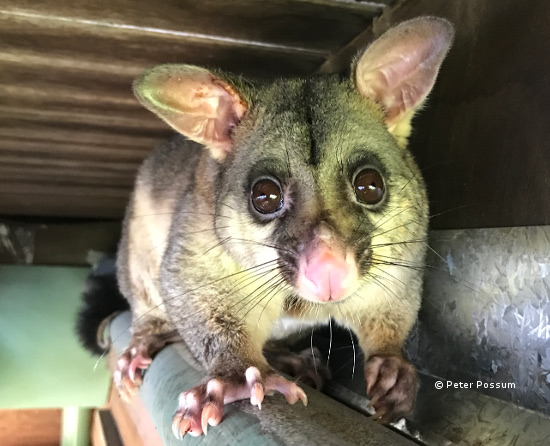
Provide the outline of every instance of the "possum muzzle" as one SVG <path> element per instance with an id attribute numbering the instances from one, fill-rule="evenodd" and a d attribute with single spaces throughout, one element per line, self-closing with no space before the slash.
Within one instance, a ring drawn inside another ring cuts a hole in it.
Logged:
<path id="1" fill-rule="evenodd" d="M 339 301 L 349 296 L 355 288 L 358 280 L 358 269 L 353 250 L 344 246 L 328 227 L 322 225 L 315 233 L 313 240 L 307 245 L 301 255 L 298 263 L 299 267 L 296 286 L 298 293 L 302 298 L 315 302 L 325 303 Z"/>

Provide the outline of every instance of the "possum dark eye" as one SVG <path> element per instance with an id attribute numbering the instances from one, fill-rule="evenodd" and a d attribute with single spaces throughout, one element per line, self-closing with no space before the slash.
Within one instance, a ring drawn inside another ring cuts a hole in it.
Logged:
<path id="1" fill-rule="evenodd" d="M 275 180 L 267 178 L 264 178 L 259 180 L 253 185 L 251 193 L 251 200 L 254 207 L 257 211 L 263 214 L 269 214 L 278 211 L 283 206 L 283 196 L 280 184 Z"/>
<path id="2" fill-rule="evenodd" d="M 377 170 L 370 168 L 365 168 L 357 173 L 353 182 L 355 194 L 358 200 L 362 203 L 369 205 L 374 205 L 380 202 L 384 196 L 385 191 L 385 187 L 383 179 L 381 175 Z"/>

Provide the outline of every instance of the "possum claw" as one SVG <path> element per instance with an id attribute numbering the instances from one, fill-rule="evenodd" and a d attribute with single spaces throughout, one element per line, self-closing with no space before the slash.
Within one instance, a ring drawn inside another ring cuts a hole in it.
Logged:
<path id="1" fill-rule="evenodd" d="M 300 388 L 299 387 L 296 391 L 296 393 L 297 397 L 301 400 L 304 406 L 307 406 L 308 404 L 308 399 L 306 393 Z"/>
<path id="2" fill-rule="evenodd" d="M 178 440 L 182 440 L 186 433 L 190 430 L 191 426 L 191 421 L 187 419 L 180 417 L 174 417 L 172 424 L 172 431 L 174 435 Z"/>
<path id="3" fill-rule="evenodd" d="M 264 389 L 262 384 L 260 383 L 255 383 L 251 388 L 251 392 L 250 401 L 252 405 L 257 405 L 260 410 L 261 410 L 261 405 L 264 398 Z"/>
<path id="4" fill-rule="evenodd" d="M 295 404 L 299 400 L 301 400 L 304 406 L 307 406 L 308 400 L 306 393 L 295 383 L 287 380 L 279 375 L 272 375 L 267 379 L 266 384 L 266 388 L 270 390 L 276 390 L 284 395 L 286 399 L 289 404 Z"/>
<path id="5" fill-rule="evenodd" d="M 152 362 L 152 358 L 141 356 L 143 355 L 137 355 L 132 359 L 128 368 L 128 375 L 131 380 L 137 384 L 137 380 L 141 380 L 141 374 L 139 373 L 139 369 L 143 370 L 147 369 Z"/>
<path id="6" fill-rule="evenodd" d="M 250 367 L 246 370 L 245 375 L 246 379 L 250 393 L 250 403 L 253 405 L 257 405 L 261 411 L 261 404 L 264 398 L 264 388 L 260 371 L 255 367 Z"/>
<path id="7" fill-rule="evenodd" d="M 132 396 L 136 394 L 138 389 L 141 385 L 143 380 L 143 371 L 149 367 L 153 361 L 145 348 L 139 348 L 135 346 L 130 346 L 119 358 L 117 362 L 116 368 L 113 374 L 114 383 L 122 397 L 126 400 L 130 400 Z"/>
<path id="8" fill-rule="evenodd" d="M 207 432 L 208 425 L 216 426 L 221 420 L 224 411 L 219 408 L 213 403 L 210 402 L 205 405 L 202 411 L 201 416 L 201 424 L 203 432 L 206 436 Z"/>

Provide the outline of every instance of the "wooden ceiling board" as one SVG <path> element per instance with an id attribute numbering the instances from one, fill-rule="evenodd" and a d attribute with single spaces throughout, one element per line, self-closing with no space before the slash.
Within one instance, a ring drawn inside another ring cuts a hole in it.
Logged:
<path id="1" fill-rule="evenodd" d="M 127 33 L 175 35 L 180 38 L 189 37 L 201 40 L 221 40 L 233 45 L 284 47 L 291 49 L 316 50 L 324 53 L 336 50 L 349 41 L 355 31 L 363 29 L 371 23 L 373 16 L 379 14 L 385 2 L 334 1 L 322 0 L 236 0 L 230 2 L 221 0 L 165 0 L 156 3 L 140 0 L 130 0 L 82 2 L 41 0 L 3 0 L 2 13 L 11 16 L 12 20 L 29 23 L 37 22 L 65 28 L 84 27 L 104 35 L 104 27 Z"/>
<path id="2" fill-rule="evenodd" d="M 360 2 L 349 0 L 245 0 L 228 2 L 223 0 L 165 0 L 155 3 L 145 0 L 77 2 L 45 0 L 3 0 L 0 5 L 0 215 L 70 217 L 120 218 L 130 193 L 136 171 L 141 161 L 155 145 L 173 133 L 166 125 L 140 105 L 131 92 L 132 80 L 146 68 L 163 63 L 188 63 L 219 68 L 256 77 L 309 74 L 315 71 L 330 54 L 348 42 L 370 25 L 374 16 L 380 13 L 386 2 Z"/>

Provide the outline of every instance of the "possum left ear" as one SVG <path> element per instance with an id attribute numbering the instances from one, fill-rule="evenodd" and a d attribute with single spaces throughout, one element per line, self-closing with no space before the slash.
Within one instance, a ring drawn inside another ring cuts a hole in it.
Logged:
<path id="1" fill-rule="evenodd" d="M 180 133 L 208 148 L 215 159 L 223 160 L 232 147 L 232 130 L 237 126 L 248 109 L 248 105 L 236 89 L 225 80 L 204 68 L 188 65 L 161 65 L 148 70 L 136 79 L 134 83 L 134 93 L 144 106 L 155 113 Z"/>
<path id="2" fill-rule="evenodd" d="M 405 145 L 410 132 L 410 122 L 415 112 L 420 108 L 435 82 L 438 71 L 452 43 L 454 32 L 452 25 L 445 19 L 433 17 L 423 17 L 404 22 L 388 31 L 370 45 L 355 62 L 355 84 L 361 94 L 374 100 L 383 107 L 386 125 L 401 145 Z"/>

